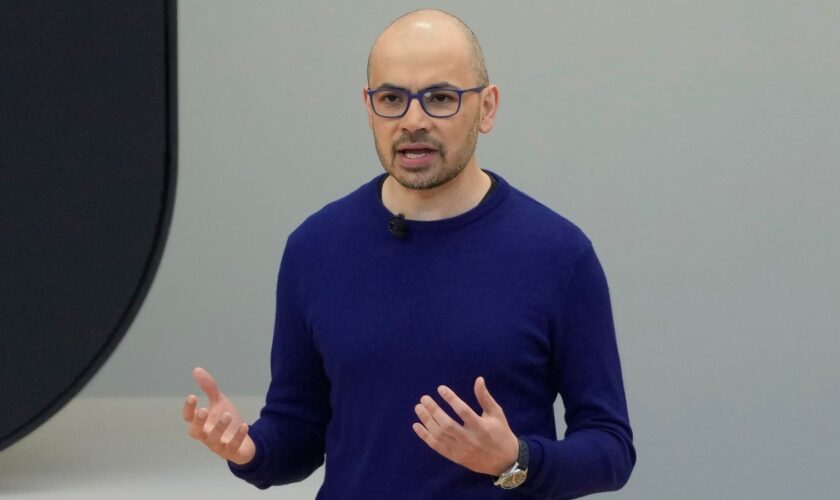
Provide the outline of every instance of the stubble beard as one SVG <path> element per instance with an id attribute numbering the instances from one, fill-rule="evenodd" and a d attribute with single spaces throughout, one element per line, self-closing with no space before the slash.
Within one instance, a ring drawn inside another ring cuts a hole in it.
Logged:
<path id="1" fill-rule="evenodd" d="M 428 190 L 445 184 L 458 176 L 466 167 L 473 155 L 477 144 L 479 117 L 476 115 L 476 120 L 471 124 L 466 140 L 461 148 L 453 152 L 451 161 L 447 161 L 448 151 L 439 143 L 435 141 L 424 132 L 410 135 L 407 140 L 395 142 L 390 151 L 390 157 L 383 152 L 375 133 L 374 134 L 375 149 L 382 165 L 386 172 L 405 188 L 419 190 Z M 440 158 L 440 163 L 423 172 L 407 174 L 401 171 L 397 165 L 397 158 L 396 147 L 403 142 L 423 142 L 431 144 L 437 147 Z"/>

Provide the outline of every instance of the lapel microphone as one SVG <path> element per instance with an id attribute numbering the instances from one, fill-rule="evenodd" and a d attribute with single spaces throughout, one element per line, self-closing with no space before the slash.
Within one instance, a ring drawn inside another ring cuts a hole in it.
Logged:
<path id="1" fill-rule="evenodd" d="M 406 236 L 407 232 L 407 226 L 404 215 L 400 213 L 389 219 L 388 226 L 388 230 L 395 239 L 402 240 Z"/>

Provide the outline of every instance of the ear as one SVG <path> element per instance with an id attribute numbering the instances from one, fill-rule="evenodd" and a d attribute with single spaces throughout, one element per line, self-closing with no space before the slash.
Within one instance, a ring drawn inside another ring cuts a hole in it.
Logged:
<path id="1" fill-rule="evenodd" d="M 500 100 L 500 96 L 498 88 L 496 85 L 491 85 L 481 92 L 482 99 L 480 108 L 481 116 L 479 126 L 480 133 L 489 133 L 492 129 L 495 119 L 495 115 L 499 105 Z"/>
<path id="2" fill-rule="evenodd" d="M 363 101 L 368 115 L 368 123 L 370 128 L 373 129 L 373 115 L 372 110 L 369 103 L 369 94 L 366 92 L 369 90 L 368 87 L 363 87 L 362 92 Z"/>

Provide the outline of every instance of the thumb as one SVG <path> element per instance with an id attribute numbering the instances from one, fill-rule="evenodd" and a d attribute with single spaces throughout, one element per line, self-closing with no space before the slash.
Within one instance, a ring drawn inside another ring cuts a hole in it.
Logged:
<path id="1" fill-rule="evenodd" d="M 493 415 L 498 414 L 502 409 L 490 394 L 487 388 L 486 383 L 483 377 L 479 376 L 476 380 L 474 390 L 477 399 L 484 412 Z"/>
<path id="2" fill-rule="evenodd" d="M 221 393 L 216 382 L 211 375 L 207 371 L 200 367 L 196 367 L 193 371 L 193 377 L 202 390 L 208 397 L 211 403 L 214 403 L 220 399 Z"/>

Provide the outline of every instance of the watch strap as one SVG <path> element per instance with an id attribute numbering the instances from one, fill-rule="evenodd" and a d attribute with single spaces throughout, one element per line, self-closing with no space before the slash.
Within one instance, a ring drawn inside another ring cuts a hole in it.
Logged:
<path id="1" fill-rule="evenodd" d="M 517 462 L 518 462 L 520 468 L 527 470 L 529 465 L 529 448 L 527 442 L 522 439 L 523 438 L 518 438 L 519 446 L 519 453 Z"/>

